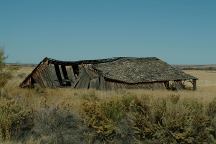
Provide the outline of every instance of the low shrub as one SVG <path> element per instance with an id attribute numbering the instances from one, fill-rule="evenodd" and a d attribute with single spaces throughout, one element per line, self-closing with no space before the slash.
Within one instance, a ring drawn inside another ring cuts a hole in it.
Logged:
<path id="1" fill-rule="evenodd" d="M 12 78 L 12 76 L 10 72 L 0 72 L 0 88 L 4 87 L 8 81 L 8 80 Z"/>
<path id="2" fill-rule="evenodd" d="M 216 117 L 216 98 L 215 98 L 208 104 L 207 109 L 207 115 L 212 118 Z"/>
<path id="3" fill-rule="evenodd" d="M 0 88 L 4 87 L 8 81 L 8 80 L 12 78 L 12 75 L 10 71 L 11 70 L 7 70 L 4 62 L 6 58 L 4 55 L 4 51 L 0 48 Z"/>
<path id="4" fill-rule="evenodd" d="M 207 113 L 212 113 L 209 115 L 214 115 L 214 111 L 211 103 L 209 104 L 211 108 L 206 110 L 204 107 L 204 105 L 197 100 L 193 99 L 186 99 L 180 100 L 180 95 L 169 95 L 166 97 L 159 97 L 154 99 L 147 95 L 137 96 L 125 96 L 125 95 L 120 98 L 114 98 L 112 97 L 107 100 L 93 101 L 85 101 L 82 105 L 82 111 L 81 113 L 85 124 L 87 124 L 94 134 L 91 135 L 92 140 L 91 143 L 98 141 L 101 143 L 124 143 L 126 139 L 128 143 L 210 143 L 215 142 L 216 131 L 215 128 L 216 127 L 215 120 L 211 120 Z"/>
<path id="5" fill-rule="evenodd" d="M 7 140 L 14 139 L 22 137 L 25 133 L 27 131 L 31 129 L 32 125 L 32 119 L 33 117 L 32 110 L 25 105 L 16 101 L 13 99 L 0 98 L 0 136 L 2 140 Z"/>
<path id="6" fill-rule="evenodd" d="M 49 105 L 42 103 L 41 108 L 34 112 L 34 126 L 32 129 L 32 139 L 38 143 L 55 143 L 59 144 L 66 143 L 83 143 L 85 139 L 84 138 L 83 134 L 86 130 L 86 127 L 82 123 L 78 116 L 72 112 L 71 112 L 70 108 L 60 104 L 56 106 L 54 105 Z"/>

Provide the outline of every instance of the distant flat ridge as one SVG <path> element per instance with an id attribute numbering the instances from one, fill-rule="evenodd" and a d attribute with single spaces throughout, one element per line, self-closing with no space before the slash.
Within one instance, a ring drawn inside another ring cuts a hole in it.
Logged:
<path id="1" fill-rule="evenodd" d="M 17 66 L 30 67 L 36 67 L 38 65 L 36 64 L 27 64 L 13 63 L 6 63 L 7 66 Z"/>
<path id="2" fill-rule="evenodd" d="M 173 65 L 173 66 L 182 70 L 216 70 L 216 64 L 209 64 L 205 65 Z"/>
<path id="3" fill-rule="evenodd" d="M 182 70 L 216 70 L 216 64 L 212 64 L 200 65 L 190 65 L 184 64 L 181 64 L 177 65 L 172 65 L 172 66 Z M 12 63 L 6 63 L 6 65 L 12 66 L 16 66 L 31 67 L 35 67 L 38 65 L 36 64 L 28 64 Z"/>

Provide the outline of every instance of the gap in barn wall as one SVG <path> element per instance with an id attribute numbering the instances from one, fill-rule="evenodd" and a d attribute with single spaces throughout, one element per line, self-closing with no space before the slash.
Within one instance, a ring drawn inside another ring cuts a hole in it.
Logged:
<path id="1" fill-rule="evenodd" d="M 60 84 L 60 86 L 64 85 L 62 83 L 61 71 L 60 73 L 59 65 L 55 64 L 54 67 L 55 65 L 55 69 L 58 80 Z"/>

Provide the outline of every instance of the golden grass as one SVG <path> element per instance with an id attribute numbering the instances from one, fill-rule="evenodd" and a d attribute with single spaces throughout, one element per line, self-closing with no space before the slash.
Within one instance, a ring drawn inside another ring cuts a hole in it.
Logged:
<path id="1" fill-rule="evenodd" d="M 25 96 L 27 101 L 33 106 L 36 107 L 40 107 L 40 100 L 46 98 L 48 103 L 57 105 L 60 103 L 73 103 L 73 107 L 79 108 L 80 102 L 82 98 L 80 100 L 80 95 L 87 95 L 90 93 L 95 93 L 99 99 L 105 99 L 113 96 L 118 98 L 118 94 L 122 96 L 122 92 L 123 93 L 129 92 L 134 94 L 135 95 L 143 95 L 143 94 L 152 96 L 153 97 L 165 97 L 168 95 L 174 94 L 176 93 L 180 94 L 182 99 L 185 98 L 190 98 L 197 99 L 202 102 L 205 103 L 209 103 L 215 96 L 216 98 L 216 71 L 191 70 L 185 70 L 185 72 L 199 78 L 197 85 L 198 87 L 196 91 L 186 90 L 176 92 L 164 90 L 129 90 L 107 91 L 84 90 L 71 89 L 69 88 L 57 89 L 42 89 L 43 93 L 38 93 L 36 90 L 32 89 L 22 89 L 17 86 L 23 81 L 23 80 L 33 69 L 33 67 L 22 67 L 18 69 L 19 70 L 13 72 L 13 79 L 9 81 L 4 90 L 10 93 L 10 95 L 17 96 Z M 21 78 L 20 75 L 24 75 Z"/>
<path id="2" fill-rule="evenodd" d="M 23 102 L 31 107 L 33 111 L 38 111 L 44 106 L 60 108 L 64 109 L 68 109 L 82 118 L 82 114 L 87 115 L 83 117 L 84 121 L 89 121 L 90 124 L 92 121 L 91 117 L 95 115 L 100 115 L 99 119 L 109 119 L 104 123 L 113 128 L 110 130 L 115 130 L 115 125 L 110 120 L 114 116 L 108 117 L 100 111 L 105 110 L 105 112 L 110 111 L 114 113 L 122 112 L 122 103 L 119 104 L 120 111 L 113 111 L 113 109 L 106 106 L 114 106 L 114 109 L 118 109 L 118 103 L 122 101 L 127 101 L 127 98 L 134 97 L 142 102 L 143 102 L 143 98 L 149 98 L 150 105 L 153 105 L 158 102 L 162 99 L 174 101 L 179 101 L 179 105 L 173 105 L 172 103 L 168 102 L 167 110 L 166 114 L 173 113 L 173 107 L 177 111 L 186 110 L 182 105 L 185 101 L 191 101 L 192 104 L 194 100 L 197 101 L 201 104 L 207 109 L 209 104 L 216 98 L 216 71 L 185 70 L 185 72 L 195 76 L 199 79 L 197 83 L 198 87 L 196 91 L 188 90 L 179 91 L 155 90 L 127 90 L 107 91 L 85 90 L 72 89 L 68 88 L 48 89 L 22 89 L 18 87 L 19 83 L 34 69 L 31 67 L 22 67 L 17 70 L 13 71 L 13 79 L 10 80 L 5 87 L 3 93 L 8 96 L 17 99 L 21 98 Z M 103 132 L 106 133 L 106 127 L 101 126 L 102 123 L 100 123 L 94 127 L 97 131 L 103 129 Z M 84 108 L 87 107 L 93 111 L 95 106 L 101 110 L 96 110 L 88 116 L 89 110 Z M 171 117 L 168 116 L 171 122 Z M 92 125 L 94 126 L 94 120 Z M 84 103 L 87 102 L 87 105 Z"/>
<path id="3" fill-rule="evenodd" d="M 202 70 L 186 70 L 188 71 L 184 71 L 189 74 L 194 75 L 194 76 L 199 78 L 198 83 L 198 88 L 208 87 L 212 87 L 216 86 L 216 71 Z"/>

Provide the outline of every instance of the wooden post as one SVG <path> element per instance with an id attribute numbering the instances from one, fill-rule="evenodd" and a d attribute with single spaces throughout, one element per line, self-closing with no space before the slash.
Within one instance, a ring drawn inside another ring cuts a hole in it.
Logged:
<path id="1" fill-rule="evenodd" d="M 196 83 L 196 79 L 193 79 L 192 82 L 193 86 L 193 90 L 196 90 L 197 88 Z"/>
<path id="2" fill-rule="evenodd" d="M 164 82 L 164 84 L 166 88 L 166 89 L 170 89 L 169 81 L 165 81 L 167 82 Z"/>
<path id="3" fill-rule="evenodd" d="M 59 67 L 59 66 L 60 65 L 56 64 L 54 65 L 57 77 L 61 87 L 62 86 L 63 86 L 61 73 Z"/>

